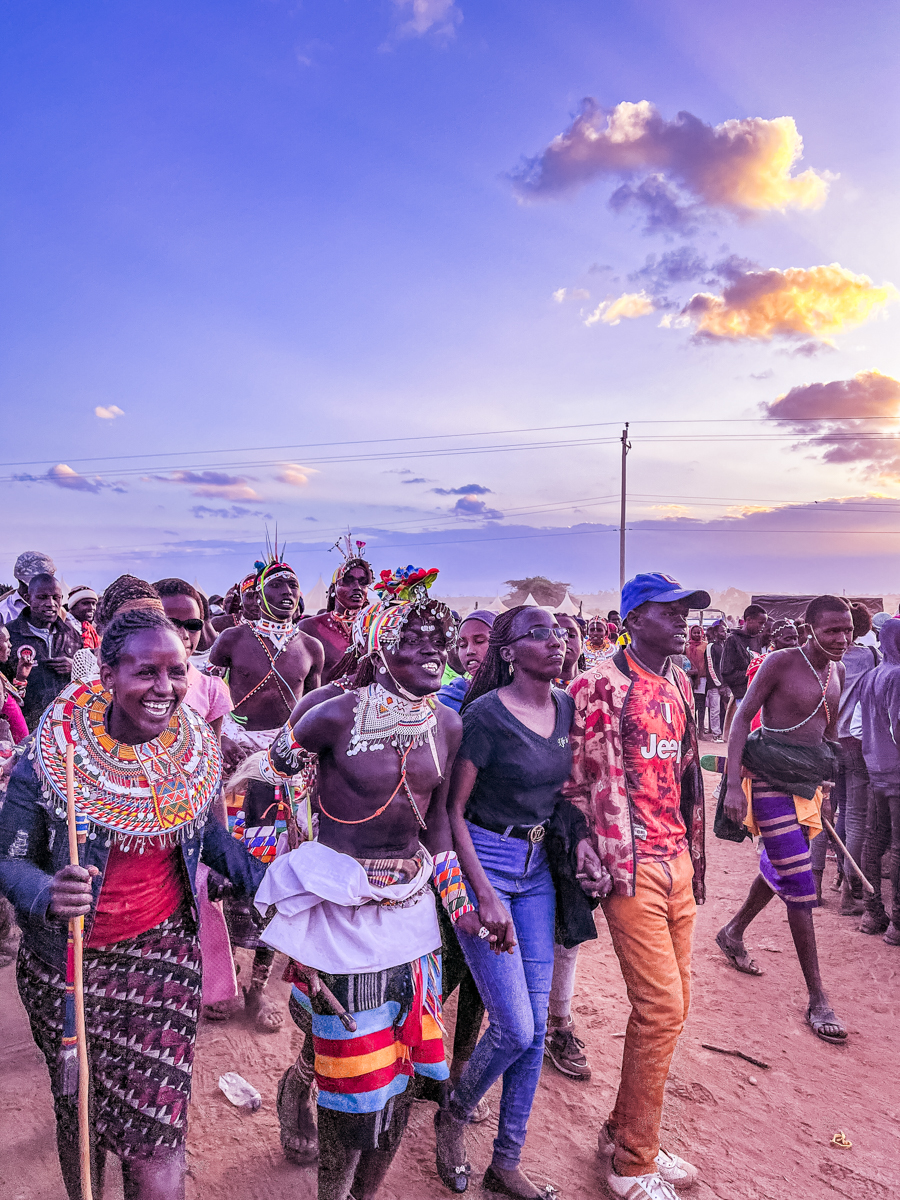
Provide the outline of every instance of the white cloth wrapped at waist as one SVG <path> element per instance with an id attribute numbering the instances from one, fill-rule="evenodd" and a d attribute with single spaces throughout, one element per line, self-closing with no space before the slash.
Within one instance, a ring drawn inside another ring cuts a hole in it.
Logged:
<path id="1" fill-rule="evenodd" d="M 305 965 L 333 974 L 358 974 L 385 970 L 414 960 L 440 948 L 441 939 L 433 893 L 428 886 L 434 862 L 426 850 L 419 873 L 407 883 L 379 886 L 371 884 L 362 865 L 354 858 L 317 842 L 306 842 L 271 863 L 254 899 L 257 909 L 265 916 L 272 905 L 278 910 L 260 937 L 262 941 Z"/>

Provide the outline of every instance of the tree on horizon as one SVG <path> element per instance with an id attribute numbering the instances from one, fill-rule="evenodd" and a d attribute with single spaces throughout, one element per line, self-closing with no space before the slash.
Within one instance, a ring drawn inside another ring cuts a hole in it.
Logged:
<path id="1" fill-rule="evenodd" d="M 570 587 L 570 583 L 558 581 L 553 581 L 543 576 L 535 576 L 522 579 L 504 581 L 510 591 L 504 599 L 505 604 L 509 607 L 513 607 L 524 602 L 528 595 L 532 595 L 539 605 L 555 605 L 562 602 Z"/>

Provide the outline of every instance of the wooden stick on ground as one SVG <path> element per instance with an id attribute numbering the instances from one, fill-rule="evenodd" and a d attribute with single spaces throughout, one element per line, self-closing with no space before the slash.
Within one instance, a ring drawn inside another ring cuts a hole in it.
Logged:
<path id="1" fill-rule="evenodd" d="M 86 1033 L 83 982 L 83 917 L 72 917 L 69 922 L 74 944 L 74 989 L 78 1068 L 78 1117 L 82 1200 L 92 1200 L 89 1106 L 89 1068 Z M 71 865 L 79 865 L 79 856 L 75 804 L 74 767 L 74 745 L 67 744 L 65 764 L 66 772 L 67 814 L 70 861 Z"/>
<path id="2" fill-rule="evenodd" d="M 831 822 L 822 816 L 822 823 L 827 832 L 844 855 L 851 868 L 861 881 L 863 889 L 870 894 L 874 894 L 875 889 L 869 881 L 859 866 L 850 855 L 846 847 L 837 834 Z"/>

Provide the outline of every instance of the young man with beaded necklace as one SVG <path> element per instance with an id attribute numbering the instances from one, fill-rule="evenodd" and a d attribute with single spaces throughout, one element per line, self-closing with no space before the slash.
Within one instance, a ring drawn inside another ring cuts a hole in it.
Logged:
<path id="1" fill-rule="evenodd" d="M 227 668 L 233 709 L 223 720 L 221 743 L 226 777 L 250 754 L 268 747 L 290 714 L 301 695 L 318 687 L 323 663 L 322 643 L 299 630 L 294 620 L 301 602 L 300 584 L 291 566 L 274 558 L 266 564 L 259 564 L 255 595 L 259 603 L 261 617 L 222 631 L 210 651 L 209 660 L 213 666 Z M 255 1013 L 257 1030 L 274 1033 L 283 1023 L 283 1015 L 265 992 L 274 955 L 269 948 L 258 944 L 256 919 L 248 906 L 238 904 L 225 896 L 225 908 L 233 943 L 254 951 L 254 963 L 250 986 L 245 992 L 247 1009 Z M 245 797 L 246 826 L 262 825 L 275 800 L 274 788 L 260 783 L 257 793 Z M 209 1019 L 227 1020 L 231 1013 L 229 1005 L 217 1004 L 205 1006 L 204 1015 Z"/>
<path id="2" fill-rule="evenodd" d="M 373 583 L 374 574 L 368 561 L 358 556 L 347 558 L 336 572 L 328 591 L 327 609 L 324 613 L 305 617 L 298 626 L 303 632 L 317 639 L 322 645 L 324 652 L 324 665 L 321 678 L 322 685 L 326 685 L 345 673 L 345 658 L 352 642 L 351 629 L 355 618 L 368 602 L 368 587 Z"/>
<path id="3" fill-rule="evenodd" d="M 837 1019 L 823 987 L 819 967 L 812 911 L 817 902 L 808 849 L 803 853 L 800 828 L 822 829 L 818 811 L 799 811 L 798 796 L 790 796 L 780 784 L 778 754 L 809 758 L 808 778 L 788 780 L 801 798 L 804 785 L 813 791 L 833 775 L 833 755 L 826 743 L 834 739 L 844 674 L 841 658 L 853 639 L 853 623 L 849 603 L 841 597 L 823 595 L 809 603 L 805 619 L 810 628 L 810 639 L 800 647 L 769 653 L 755 675 L 733 721 L 729 743 L 725 809 L 729 819 L 743 826 L 748 817 L 748 802 L 742 786 L 742 766 L 753 779 L 753 817 L 765 844 L 759 872 L 742 907 L 717 935 L 716 943 L 736 969 L 751 976 L 763 973 L 745 949 L 743 938 L 748 926 L 777 893 L 785 900 L 791 933 L 809 993 L 806 1022 L 821 1040 L 839 1044 L 848 1037 L 844 1025 Z M 786 815 L 768 809 L 783 791 L 789 804 Z M 762 728 L 751 736 L 751 721 L 761 710 Z M 821 800 L 821 815 L 832 819 L 830 799 Z M 790 836 L 796 845 L 785 845 Z"/>

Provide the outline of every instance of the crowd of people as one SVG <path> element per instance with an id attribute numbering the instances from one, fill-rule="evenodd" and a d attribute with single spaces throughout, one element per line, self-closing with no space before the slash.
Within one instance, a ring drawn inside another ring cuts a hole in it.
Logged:
<path id="1" fill-rule="evenodd" d="M 292 1163 L 317 1166 L 319 1200 L 374 1200 L 396 1154 L 414 1099 L 435 1103 L 435 1173 L 457 1195 L 470 1185 L 467 1127 L 489 1117 L 488 1090 L 502 1079 L 497 1136 L 481 1185 L 491 1193 L 531 1200 L 558 1192 L 522 1169 L 528 1122 L 542 1068 L 585 1082 L 592 1072 L 572 1018 L 579 946 L 594 937 L 601 908 L 631 1005 L 616 1101 L 597 1129 L 608 1194 L 628 1200 L 668 1200 L 697 1181 L 697 1167 L 659 1144 L 666 1078 L 690 1006 L 692 933 L 706 887 L 706 824 L 700 740 L 727 744 L 727 757 L 703 760 L 715 777 L 715 835 L 733 841 L 759 837 L 759 872 L 744 903 L 715 939 L 736 971 L 761 974 L 743 941 L 748 925 L 776 895 L 782 900 L 809 993 L 806 1024 L 825 1043 L 848 1043 L 821 979 L 812 913 L 820 903 L 829 844 L 834 850 L 841 915 L 860 918 L 860 930 L 900 944 L 900 620 L 828 594 L 814 599 L 799 622 L 749 606 L 739 621 L 702 621 L 711 597 L 659 573 L 640 573 L 623 586 L 619 611 L 584 619 L 531 605 L 458 614 L 431 594 L 437 569 L 373 570 L 362 543 L 345 538 L 323 612 L 305 613 L 298 577 L 276 547 L 221 598 L 179 579 L 116 578 L 101 594 L 84 585 L 65 591 L 47 554 L 20 554 L 0 616 L 0 962 L 16 962 L 17 987 L 50 1075 L 61 1169 L 70 1200 L 81 1200 L 69 921 L 84 918 L 83 972 L 91 1091 L 91 1167 L 95 1197 L 102 1195 L 106 1155 L 119 1156 L 128 1200 L 177 1200 L 185 1190 L 185 1135 L 198 1021 L 229 1021 L 242 1008 L 262 1035 L 292 1020 L 303 1033 L 301 1051 L 278 1081 L 281 1150 Z M 287 958 L 288 1010 L 267 989 L 277 951 Z M 69 861 L 67 747 L 73 778 L 79 862 Z M 458 990 L 451 1062 L 445 1057 L 443 1005 Z M 250 979 L 240 988 L 234 949 L 253 951 Z M 882 899 L 882 859 L 890 852 L 891 914 Z"/>

